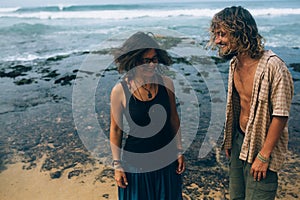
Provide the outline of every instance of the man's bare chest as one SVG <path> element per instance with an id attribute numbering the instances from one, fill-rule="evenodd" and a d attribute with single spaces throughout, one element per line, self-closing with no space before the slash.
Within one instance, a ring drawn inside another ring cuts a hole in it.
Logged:
<path id="1" fill-rule="evenodd" d="M 234 72 L 234 86 L 237 91 L 239 94 L 240 98 L 245 99 L 247 99 L 247 101 L 250 101 L 253 86 L 254 82 L 256 68 L 250 70 L 236 69 Z"/>

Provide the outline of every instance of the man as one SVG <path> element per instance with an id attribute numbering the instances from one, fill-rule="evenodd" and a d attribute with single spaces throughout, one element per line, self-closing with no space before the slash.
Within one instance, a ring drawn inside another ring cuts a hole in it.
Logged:
<path id="1" fill-rule="evenodd" d="M 230 158 L 229 173 L 229 187 L 230 199 L 241 199 L 266 200 L 275 199 L 278 182 L 277 172 L 280 170 L 287 155 L 288 135 L 287 123 L 293 94 L 293 84 L 291 75 L 284 62 L 274 53 L 270 50 L 265 50 L 263 44 L 263 38 L 258 32 L 256 23 L 249 11 L 240 6 L 238 7 L 233 6 L 226 8 L 214 15 L 211 23 L 210 30 L 211 36 L 209 46 L 218 46 L 220 56 L 227 59 L 231 59 L 228 80 L 228 87 L 226 113 L 226 119 L 224 133 L 224 140 L 223 147 L 228 158 Z"/>

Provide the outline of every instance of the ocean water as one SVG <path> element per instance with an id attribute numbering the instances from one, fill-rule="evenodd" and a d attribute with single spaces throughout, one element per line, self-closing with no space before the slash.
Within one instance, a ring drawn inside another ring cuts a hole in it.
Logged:
<path id="1" fill-rule="evenodd" d="M 295 50 L 300 48 L 300 2 L 297 0 L 276 0 L 274 1 L 199 1 L 179 3 L 156 3 L 88 5 L 73 5 L 63 6 L 63 5 L 39 7 L 28 7 L 0 8 L 0 43 L 1 47 L 0 62 L 2 65 L 6 62 L 18 61 L 23 62 L 28 62 L 60 56 L 66 56 L 82 52 L 88 52 L 95 48 L 104 41 L 115 35 L 128 31 L 138 29 L 146 30 L 152 28 L 160 28 L 179 32 L 200 42 L 204 42 L 208 40 L 208 33 L 209 21 L 214 14 L 225 7 L 235 5 L 241 5 L 248 9 L 256 19 L 260 33 L 266 38 L 266 46 L 272 48 L 278 49 L 279 52 L 284 54 L 282 58 L 287 59 L 291 62 L 298 62 L 299 58 L 296 55 L 300 52 Z M 290 53 L 285 49 L 292 49 Z"/>

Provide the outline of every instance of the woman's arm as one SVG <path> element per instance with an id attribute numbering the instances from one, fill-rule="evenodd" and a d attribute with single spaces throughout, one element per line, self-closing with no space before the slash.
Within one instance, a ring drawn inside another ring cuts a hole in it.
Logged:
<path id="1" fill-rule="evenodd" d="M 124 172 L 121 163 L 121 157 L 120 157 L 122 145 L 123 130 L 123 114 L 125 97 L 121 84 L 117 84 L 112 90 L 111 95 L 111 111 L 110 115 L 111 120 L 110 129 L 110 142 L 113 160 L 113 164 L 115 169 L 115 179 L 117 182 L 118 186 L 124 188 L 128 185 L 125 173 Z"/>
<path id="2" fill-rule="evenodd" d="M 178 150 L 178 162 L 177 173 L 180 174 L 184 172 L 185 168 L 185 164 L 184 157 L 182 154 L 183 149 L 181 139 L 180 122 L 176 106 L 175 91 L 174 85 L 172 80 L 171 79 L 167 77 L 163 77 L 164 83 L 167 89 L 169 97 L 170 105 L 170 121 L 173 133 L 176 134 L 175 136 L 177 148 Z"/>
<path id="3" fill-rule="evenodd" d="M 112 90 L 111 94 L 110 117 L 111 121 L 110 126 L 110 138 L 112 154 L 113 160 L 120 160 L 120 149 L 121 149 L 123 130 L 122 132 L 123 125 L 123 121 L 122 117 L 123 113 L 122 98 L 122 93 L 121 89 L 122 89 L 120 84 L 117 84 Z"/>

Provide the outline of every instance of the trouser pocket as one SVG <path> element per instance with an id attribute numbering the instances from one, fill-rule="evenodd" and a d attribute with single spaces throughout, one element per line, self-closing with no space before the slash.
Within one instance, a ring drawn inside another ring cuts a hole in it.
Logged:
<path id="1" fill-rule="evenodd" d="M 274 200 L 275 198 L 278 186 L 278 177 L 277 173 L 269 170 L 268 169 L 266 178 L 259 181 L 254 181 L 253 177 L 250 175 L 247 180 L 246 193 L 246 200 Z"/>

